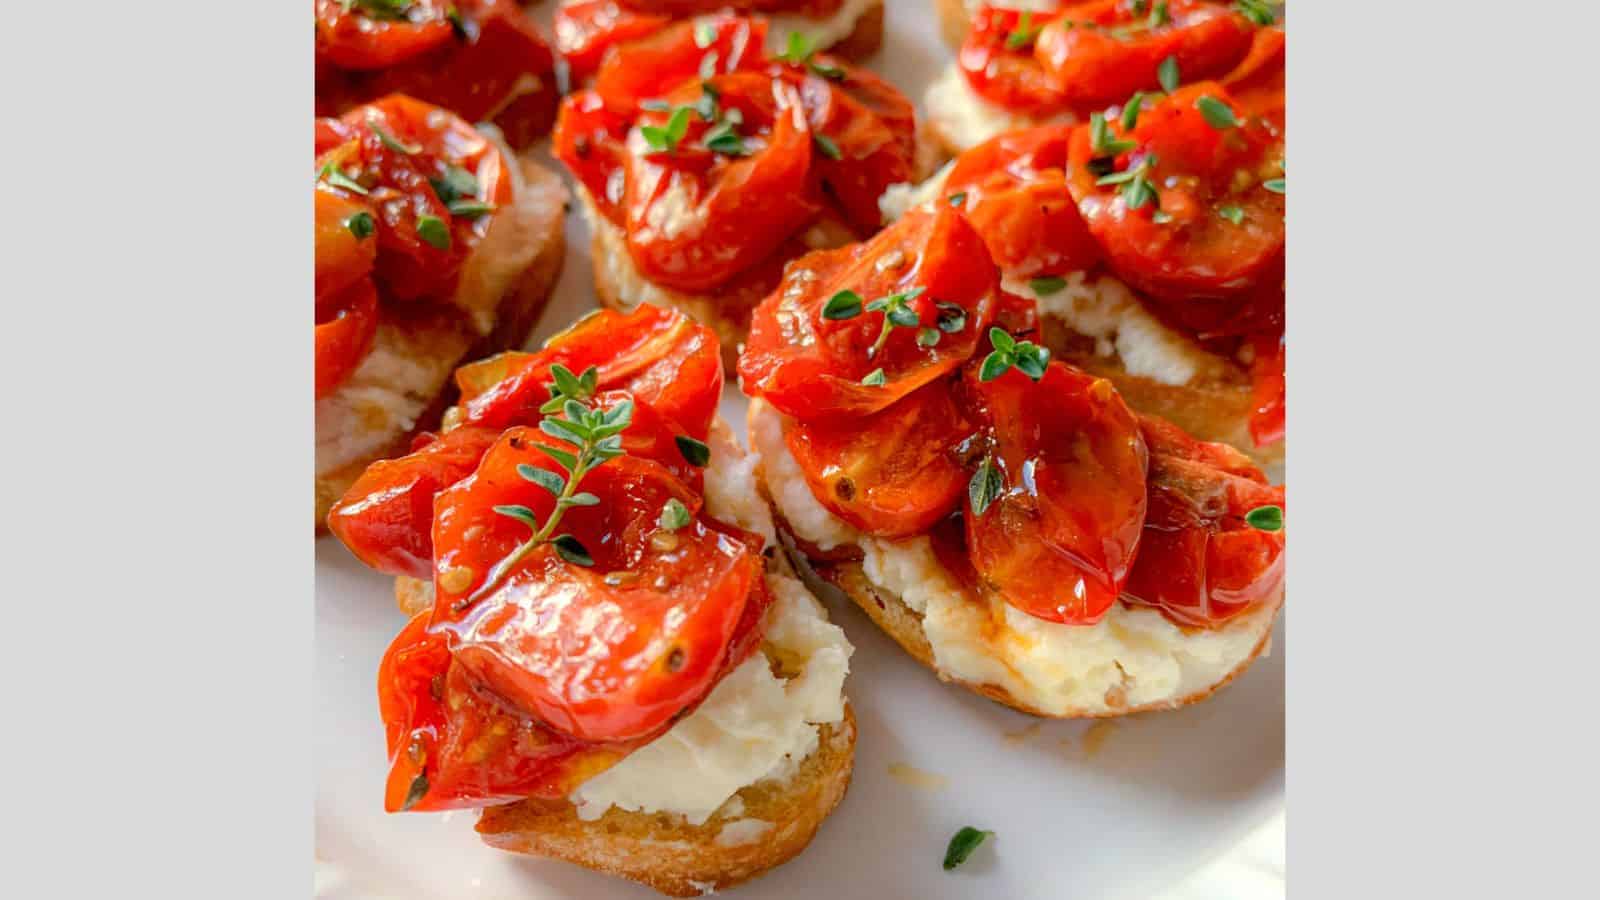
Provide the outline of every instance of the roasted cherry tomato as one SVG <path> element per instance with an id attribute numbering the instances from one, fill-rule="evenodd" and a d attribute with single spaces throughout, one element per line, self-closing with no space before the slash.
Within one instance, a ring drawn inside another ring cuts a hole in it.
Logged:
<path id="1" fill-rule="evenodd" d="M 493 120 L 512 147 L 522 148 L 550 129 L 558 99 L 552 52 L 514 0 L 458 0 L 452 3 L 411 2 L 399 13 L 390 13 L 383 4 L 332 2 L 318 0 L 317 87 L 318 115 L 337 115 L 358 104 L 398 92 L 450 110 L 470 122 Z"/>
<path id="2" fill-rule="evenodd" d="M 319 190 L 366 203 L 376 214 L 378 257 L 375 274 L 387 298 L 448 300 L 454 292 L 464 259 L 487 232 L 495 207 L 511 203 L 514 189 L 507 161 L 493 143 L 459 118 L 439 108 L 404 96 L 393 96 L 353 109 L 338 119 L 318 122 L 316 167 Z"/>
<path id="3" fill-rule="evenodd" d="M 946 181 L 944 195 L 960 197 L 959 207 L 983 238 L 992 258 L 1007 276 L 1022 278 L 1087 270 L 1099 260 L 1099 247 L 1080 215 L 1065 180 L 1066 156 L 1071 126 L 1044 126 L 1001 134 L 959 156 Z"/>
<path id="4" fill-rule="evenodd" d="M 402 457 L 371 464 L 330 511 L 327 522 L 330 531 L 365 565 L 387 574 L 428 579 L 432 572 L 432 529 L 434 496 L 472 473 L 487 450 L 499 438 L 499 430 L 466 426 L 453 429 Z"/>
<path id="5" fill-rule="evenodd" d="M 596 311 L 547 341 L 544 349 L 536 353 L 506 353 L 462 367 L 456 374 L 466 422 L 495 427 L 536 423 L 539 409 L 549 398 L 550 367 L 560 362 L 577 376 L 591 366 L 597 367 L 597 390 L 625 389 L 699 440 L 705 440 L 720 401 L 723 377 L 719 345 L 714 332 L 677 312 L 643 304 L 628 315 L 607 310 Z"/>
<path id="6" fill-rule="evenodd" d="M 578 0 L 562 4 L 554 14 L 553 25 L 556 47 L 569 64 L 572 78 L 582 80 L 594 74 L 610 47 L 651 36 L 671 23 L 671 16 L 648 10 L 635 10 L 615 0 Z"/>
<path id="7" fill-rule="evenodd" d="M 957 64 L 973 91 L 987 101 L 1026 115 L 1044 116 L 1062 111 L 1066 94 L 1035 57 L 1033 48 L 1040 27 L 1054 21 L 1060 12 L 1019 11 L 1014 9 L 982 6 L 975 12 L 966 38 L 958 52 Z"/>
<path id="8" fill-rule="evenodd" d="M 541 543 L 524 552 L 519 549 L 532 535 L 532 526 L 503 512 L 510 504 L 525 507 L 544 523 L 557 505 L 553 494 L 518 471 L 522 466 L 564 475 L 542 446 L 572 452 L 573 446 L 531 428 L 512 428 L 489 451 L 474 474 L 438 495 L 435 508 L 435 598 L 432 627 L 447 633 L 452 656 L 477 685 L 566 734 L 592 741 L 637 739 L 657 734 L 709 691 L 727 661 L 728 648 L 765 566 L 748 542 L 699 521 L 700 498 L 658 463 L 628 455 L 609 460 L 585 474 L 579 486 L 597 502 L 566 508 L 556 531 L 577 541 L 592 558 L 583 564 L 557 552 L 557 544 Z M 689 523 L 674 529 L 659 521 L 668 501 L 680 502 L 689 514 Z"/>
<path id="9" fill-rule="evenodd" d="M 1285 243 L 1284 194 L 1269 189 L 1269 181 L 1284 178 L 1284 140 L 1263 119 L 1246 117 L 1223 88 L 1212 81 L 1185 86 L 1142 112 L 1134 129 L 1125 136 L 1118 121 L 1106 123 L 1111 140 L 1127 140 L 1133 147 L 1114 156 L 1095 152 L 1092 125 L 1079 126 L 1070 137 L 1068 182 L 1082 215 L 1118 277 L 1159 300 L 1182 302 L 1241 294 L 1280 275 Z"/>
<path id="10" fill-rule="evenodd" d="M 1180 624 L 1205 627 L 1221 624 L 1267 600 L 1280 588 L 1284 574 L 1284 533 L 1253 529 L 1243 518 L 1253 509 L 1266 505 L 1284 506 L 1284 488 L 1269 486 L 1263 474 L 1243 454 L 1225 445 L 1196 441 L 1175 426 L 1150 417 L 1141 417 L 1142 432 L 1150 449 L 1149 506 L 1139 551 L 1124 591 L 1128 600 L 1158 608 Z"/>
<path id="11" fill-rule="evenodd" d="M 1286 431 L 1286 383 L 1285 376 L 1286 348 L 1282 335 L 1257 335 L 1252 344 L 1255 354 L 1251 367 L 1253 386 L 1252 402 L 1254 408 L 1248 425 L 1255 446 L 1266 446 L 1283 439 Z"/>
<path id="12" fill-rule="evenodd" d="M 614 224 L 621 225 L 624 220 L 623 206 L 626 168 L 629 155 L 625 142 L 632 123 L 629 116 L 608 108 L 598 93 L 584 89 L 570 95 L 561 103 L 552 137 L 551 152 L 587 190 L 601 215 Z"/>
<path id="13" fill-rule="evenodd" d="M 390 645 L 381 662 L 378 675 L 379 708 L 384 721 L 390 766 L 385 792 L 386 811 L 432 811 L 512 802 L 532 796 L 559 797 L 627 755 L 634 743 L 594 744 L 557 732 L 535 718 L 510 709 L 472 684 L 462 667 L 451 660 L 446 634 L 428 631 L 430 612 L 415 616 Z"/>
<path id="14" fill-rule="evenodd" d="M 1217 80 L 1226 87 L 1246 114 L 1268 118 L 1279 132 L 1284 131 L 1286 44 L 1286 35 L 1282 28 L 1268 27 L 1256 30 L 1249 54 L 1232 70 Z"/>
<path id="15" fill-rule="evenodd" d="M 651 37 L 618 46 L 617 51 L 606 56 L 595 78 L 594 89 L 609 108 L 625 114 L 637 110 L 641 101 L 662 97 L 687 82 L 696 81 L 703 73 L 703 66 L 714 74 L 754 70 L 763 67 L 767 25 L 764 19 L 724 14 L 673 24 Z"/>
<path id="16" fill-rule="evenodd" d="M 865 238 L 876 232 L 883 221 L 877 200 L 890 185 L 911 181 L 915 154 L 915 114 L 911 102 L 891 85 L 871 72 L 819 54 L 805 64 L 779 64 L 774 68 L 798 89 L 815 141 L 827 141 L 830 150 L 837 150 L 837 159 L 829 152 L 813 153 L 812 162 L 830 200 L 836 204 L 857 234 Z"/>
<path id="17" fill-rule="evenodd" d="M 355 199 L 323 190 L 315 190 L 314 197 L 315 294 L 319 300 L 336 294 L 356 283 L 369 277 L 375 265 L 377 246 L 372 234 L 364 231 L 364 221 L 376 221 L 367 205 Z"/>
<path id="18" fill-rule="evenodd" d="M 315 329 L 315 397 L 319 399 L 331 392 L 350 377 L 366 355 L 375 337 L 378 324 L 378 297 L 371 278 L 363 278 L 341 291 L 317 302 Z"/>
<path id="19" fill-rule="evenodd" d="M 973 479 L 984 482 L 986 466 L 997 469 L 1000 488 L 983 511 L 974 510 L 970 496 L 965 512 L 967 548 L 981 583 L 1014 607 L 1044 620 L 1073 624 L 1094 624 L 1117 601 L 1137 553 L 1146 512 L 1147 449 L 1135 417 L 1109 382 L 1057 362 L 1051 362 L 1037 384 L 1016 368 L 987 383 L 980 380 L 976 362 L 964 371 L 963 388 L 974 415 L 986 428 L 993 448 Z"/>
<path id="20" fill-rule="evenodd" d="M 786 443 L 800 467 L 814 496 L 836 515 L 869 534 L 893 539 L 922 533 L 954 509 L 968 482 L 960 445 L 974 432 L 952 400 L 949 385 L 941 381 L 918 389 L 880 412 L 861 418 L 821 419 L 809 423 L 790 421 L 785 430 Z"/>
<path id="21" fill-rule="evenodd" d="M 1160 89 L 1158 69 L 1165 59 L 1174 59 L 1185 82 L 1213 78 L 1226 72 L 1248 54 L 1255 29 L 1244 15 L 1225 4 L 1198 0 L 1166 0 L 1154 3 L 1131 0 L 1100 0 L 1068 7 L 1039 31 L 1033 53 L 1068 105 L 1084 110 L 1125 100 L 1135 91 Z"/>
<path id="22" fill-rule="evenodd" d="M 868 241 L 835 250 L 814 252 L 791 263 L 779 288 L 757 308 L 738 370 L 744 389 L 791 416 L 806 421 L 867 414 L 881 410 L 920 387 L 954 370 L 970 357 L 993 318 L 999 290 L 994 266 L 977 231 L 945 203 L 915 209 Z"/>

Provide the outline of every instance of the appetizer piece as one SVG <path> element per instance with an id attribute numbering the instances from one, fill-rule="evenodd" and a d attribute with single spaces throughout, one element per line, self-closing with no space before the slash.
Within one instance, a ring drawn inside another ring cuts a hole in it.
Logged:
<path id="1" fill-rule="evenodd" d="M 554 15 L 553 27 L 556 49 L 568 63 L 573 83 L 584 83 L 595 74 L 606 52 L 613 46 L 651 36 L 673 22 L 726 10 L 764 15 L 768 21 L 770 47 L 781 50 L 798 34 L 818 50 L 825 50 L 838 57 L 858 61 L 877 51 L 883 40 L 884 0 L 563 0 Z"/>
<path id="2" fill-rule="evenodd" d="M 435 424 L 449 401 L 450 372 L 465 359 L 521 344 L 533 327 L 559 273 L 564 251 L 563 214 L 568 195 L 558 174 L 521 159 L 446 110 L 398 94 L 316 122 L 315 204 L 316 376 L 315 524 L 320 531 L 330 506 L 373 460 L 405 452 L 414 434 Z"/>
<path id="3" fill-rule="evenodd" d="M 669 26 L 650 38 L 613 48 L 601 65 L 592 88 L 568 96 L 561 106 L 552 153 L 573 172 L 592 231 L 596 289 L 602 304 L 626 311 L 644 302 L 682 310 L 716 330 L 730 365 L 755 305 L 777 285 L 784 264 L 811 248 L 837 246 L 876 231 L 881 220 L 875 197 L 912 172 L 915 121 L 912 105 L 889 84 L 867 71 L 817 53 L 799 38 L 777 57 L 764 52 L 765 19 L 721 14 Z"/>
<path id="4" fill-rule="evenodd" d="M 1285 209 L 1282 54 L 1275 65 L 1265 60 L 1231 88 L 1216 82 L 1193 83 L 1156 97 L 1135 96 L 1123 106 L 1092 113 L 1087 124 L 1040 126 L 1002 134 L 959 156 L 949 168 L 917 189 L 895 187 L 883 200 L 889 217 L 918 202 L 955 206 L 966 214 L 1001 269 L 1005 291 L 1038 303 L 1045 344 L 1063 360 L 1111 380 L 1133 408 L 1168 419 L 1203 440 L 1228 442 L 1274 470 L 1284 461 L 1285 385 L 1284 301 Z"/>
<path id="5" fill-rule="evenodd" d="M 1135 93 L 1171 92 L 1179 81 L 1227 80 L 1237 67 L 1252 57 L 1270 57 L 1275 47 L 1281 58 L 1283 35 L 1270 8 L 1258 1 L 1227 3 L 1205 0 L 1089 0 L 1041 10 L 978 5 L 955 60 L 928 89 L 924 103 L 930 133 L 952 154 L 960 153 L 1003 132 L 1045 123 L 1083 122 L 1090 112 L 1127 101 Z"/>
<path id="6" fill-rule="evenodd" d="M 1172 424 L 1131 411 L 1111 382 L 1059 361 L 1015 328 L 1027 326 L 1026 309 L 1006 295 L 978 234 L 959 212 L 940 204 L 916 209 L 867 243 L 809 255 L 790 265 L 781 288 L 758 307 L 739 367 L 742 388 L 750 395 L 749 436 L 764 488 L 793 546 L 815 572 L 841 589 L 914 657 L 948 679 L 1022 711 L 1051 717 L 1101 717 L 1183 706 L 1208 696 L 1240 673 L 1265 649 L 1284 590 L 1283 487 L 1272 487 L 1250 460 L 1226 445 L 1198 442 Z"/>
<path id="7" fill-rule="evenodd" d="M 508 352 L 459 369 L 460 403 L 410 455 L 372 465 L 329 516 L 331 529 L 365 564 L 396 577 L 396 597 L 411 619 L 383 657 L 377 681 L 390 758 L 385 803 L 388 812 L 479 808 L 478 832 L 491 847 L 570 861 L 678 896 L 698 895 L 745 881 L 799 854 L 846 791 L 853 763 L 855 723 L 842 689 L 852 647 L 776 551 L 772 519 L 755 486 L 753 465 L 715 414 L 724 378 L 715 334 L 678 313 L 647 306 L 628 314 L 598 311 L 532 353 Z"/>
<path id="8" fill-rule="evenodd" d="M 514 0 L 316 0 L 315 86 L 317 115 L 336 116 L 355 106 L 397 92 L 446 108 L 472 123 L 493 122 L 511 147 L 522 150 L 551 128 L 560 92 L 554 69 L 554 55 Z"/>

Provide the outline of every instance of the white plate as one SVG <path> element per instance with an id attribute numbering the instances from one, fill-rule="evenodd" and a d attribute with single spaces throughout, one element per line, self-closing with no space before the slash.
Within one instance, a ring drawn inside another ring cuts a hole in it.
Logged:
<path id="1" fill-rule="evenodd" d="M 1211 701 L 1179 711 L 1095 724 L 1034 720 L 934 679 L 843 598 L 826 596 L 831 613 L 857 647 L 847 688 L 860 725 L 854 778 L 842 803 L 801 857 L 736 891 L 741 898 L 1060 898 L 1150 898 L 1229 848 L 1284 805 L 1284 646 L 1280 622 L 1271 654 Z M 495 851 L 477 840 L 473 812 L 387 815 L 381 809 L 386 760 L 374 678 L 382 651 L 404 622 L 393 601 L 392 580 L 366 570 L 329 537 L 317 541 L 316 584 L 316 841 L 318 894 L 328 898 L 480 897 L 513 900 L 653 897 L 643 888 L 570 865 Z M 889 0 L 886 47 L 871 64 L 915 100 L 948 58 L 930 0 Z M 535 337 L 540 341 L 592 307 L 588 230 L 574 214 L 567 221 L 568 257 L 559 287 Z M 939 867 L 947 840 L 963 824 L 994 830 L 998 836 L 953 874 Z M 730 388 L 722 409 L 742 434 L 743 400 Z M 937 776 L 931 779 L 904 776 L 905 766 Z"/>

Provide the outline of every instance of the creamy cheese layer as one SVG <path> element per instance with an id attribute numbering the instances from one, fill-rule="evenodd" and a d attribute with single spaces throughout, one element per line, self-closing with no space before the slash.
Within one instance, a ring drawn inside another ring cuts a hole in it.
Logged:
<path id="1" fill-rule="evenodd" d="M 1028 706 L 1050 715 L 1106 715 L 1141 706 L 1180 701 L 1204 692 L 1245 663 L 1271 627 L 1276 608 L 1269 604 L 1217 629 L 1184 631 L 1154 609 L 1117 604 L 1095 625 L 1074 626 L 1037 619 L 997 599 L 986 604 L 968 597 L 938 560 L 927 537 L 895 542 L 864 536 L 833 515 L 816 500 L 782 438 L 784 415 L 757 399 L 749 407 L 751 452 L 758 455 L 777 510 L 798 538 L 826 549 L 852 543 L 861 548 L 866 579 L 922 616 L 922 625 L 940 673 L 968 683 L 997 685 Z"/>
<path id="2" fill-rule="evenodd" d="M 974 91 L 956 65 L 949 64 L 929 87 L 924 96 L 924 109 L 938 131 L 956 152 L 962 152 L 1006 131 L 1051 123 L 1072 123 L 1078 119 L 1070 113 L 1039 119 L 1017 113 L 984 99 Z"/>
<path id="3" fill-rule="evenodd" d="M 596 820 L 610 808 L 679 814 L 690 824 L 701 825 L 721 810 L 724 817 L 736 817 L 743 811 L 735 793 L 754 783 L 792 778 L 803 760 L 818 748 L 819 726 L 844 719 L 843 685 L 853 647 L 804 585 L 791 576 L 773 572 L 766 576 L 774 601 L 765 618 L 764 642 L 781 653 L 786 678 L 776 674 L 766 654 L 758 652 L 722 679 L 697 709 L 661 736 L 575 790 L 569 797 L 581 819 Z M 712 457 L 705 474 L 707 509 L 715 517 L 772 538 L 771 514 L 757 492 L 752 460 L 739 449 L 726 425 L 718 421 L 711 435 Z M 734 845 L 757 839 L 767 823 L 745 818 L 726 825 L 718 840 Z"/>

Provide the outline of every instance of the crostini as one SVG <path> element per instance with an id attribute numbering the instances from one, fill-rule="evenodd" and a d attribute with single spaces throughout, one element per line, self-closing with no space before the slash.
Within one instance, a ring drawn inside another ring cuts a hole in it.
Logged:
<path id="1" fill-rule="evenodd" d="M 398 92 L 448 109 L 472 123 L 493 122 L 510 146 L 521 151 L 551 129 L 560 92 L 555 71 L 555 55 L 514 0 L 316 0 L 315 83 L 317 116 L 338 116 L 355 106 Z"/>
<path id="2" fill-rule="evenodd" d="M 567 63 L 573 84 L 584 84 L 597 70 L 606 52 L 614 45 L 649 37 L 672 23 L 728 9 L 747 14 L 756 12 L 768 18 L 767 38 L 772 49 L 782 51 L 794 35 L 800 35 L 816 49 L 850 61 L 861 61 L 881 47 L 884 24 L 884 0 L 563 0 L 554 13 L 553 26 L 556 48 Z"/>
<path id="3" fill-rule="evenodd" d="M 724 376 L 715 334 L 679 313 L 647 306 L 628 314 L 598 311 L 532 353 L 510 352 L 465 366 L 456 374 L 462 401 L 410 455 L 373 464 L 329 516 L 332 530 L 366 565 L 397 577 L 395 597 L 412 618 L 381 660 L 378 692 L 391 762 L 384 802 L 390 812 L 482 808 L 477 830 L 492 847 L 575 862 L 678 896 L 698 895 L 745 881 L 799 854 L 846 791 L 853 763 L 855 723 L 842 689 L 852 647 L 778 553 L 771 516 L 755 485 L 753 465 L 716 414 Z"/>
<path id="4" fill-rule="evenodd" d="M 1028 305 L 1005 293 L 979 233 L 948 203 L 916 208 L 871 241 L 814 254 L 790 264 L 782 286 L 758 307 L 738 369 L 743 390 L 750 395 L 749 432 L 763 487 L 796 552 L 816 573 L 838 586 L 905 649 L 941 676 L 1022 711 L 1051 717 L 1100 717 L 1177 707 L 1203 699 L 1235 677 L 1265 650 L 1284 590 L 1283 496 L 1246 457 L 1226 445 L 1198 442 L 1168 422 L 1132 412 L 1111 382 L 1052 358 L 1033 340 Z"/>
<path id="5" fill-rule="evenodd" d="M 929 133 L 953 156 L 1004 132 L 1040 124 L 1084 122 L 1091 112 L 1127 102 L 1136 93 L 1171 92 L 1180 81 L 1220 80 L 1225 86 L 1250 77 L 1260 58 L 1283 57 L 1284 39 L 1271 8 L 1258 1 L 1226 3 L 1208 0 L 1089 0 L 1047 9 L 1013 8 L 1027 4 L 980 5 L 975 8 L 955 59 L 928 88 L 923 99 Z"/>
<path id="6" fill-rule="evenodd" d="M 553 153 L 574 175 L 584 213 L 592 229 L 595 285 L 602 304 L 625 311 L 645 302 L 681 310 L 717 330 L 730 365 L 747 328 L 750 311 L 777 283 L 785 263 L 811 249 L 840 245 L 876 231 L 881 220 L 875 197 L 913 171 L 915 119 L 911 102 L 870 72 L 816 52 L 800 37 L 775 56 L 763 50 L 767 22 L 759 17 L 719 14 L 669 26 L 650 38 L 617 46 L 604 58 L 592 86 L 564 99 L 553 139 Z"/>
<path id="7" fill-rule="evenodd" d="M 1111 380 L 1133 408 L 1173 421 L 1202 440 L 1226 442 L 1246 452 L 1277 476 L 1285 453 L 1285 149 L 1281 58 L 1255 70 L 1262 78 L 1236 83 L 1237 92 L 1217 82 L 1198 82 L 1091 114 L 1085 124 L 1037 126 L 999 135 L 959 156 L 950 166 L 918 188 L 895 187 L 884 198 L 885 215 L 892 218 L 917 203 L 950 204 L 964 211 L 1002 271 L 1004 290 L 1037 302 L 1045 343 L 1059 358 Z"/>
<path id="8" fill-rule="evenodd" d="M 432 427 L 450 401 L 450 372 L 467 359 L 521 344 L 535 324 L 559 273 L 564 254 L 563 215 L 569 197 L 559 175 L 513 154 L 450 112 L 399 94 L 315 122 L 315 523 L 319 531 L 331 505 L 372 461 L 405 452 L 415 432 Z"/>

